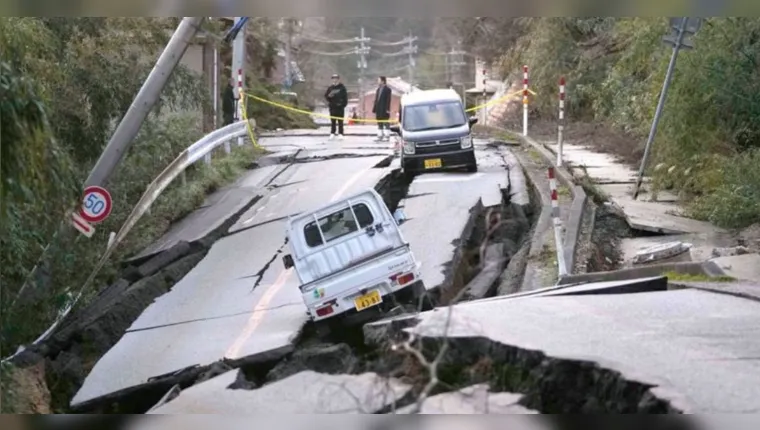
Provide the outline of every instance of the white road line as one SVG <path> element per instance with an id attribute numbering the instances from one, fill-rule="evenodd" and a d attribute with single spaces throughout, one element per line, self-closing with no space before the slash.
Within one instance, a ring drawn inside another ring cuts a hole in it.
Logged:
<path id="1" fill-rule="evenodd" d="M 256 209 L 255 213 L 248 219 L 241 224 L 248 224 L 252 222 L 256 217 L 266 206 L 267 205 L 264 205 Z"/>

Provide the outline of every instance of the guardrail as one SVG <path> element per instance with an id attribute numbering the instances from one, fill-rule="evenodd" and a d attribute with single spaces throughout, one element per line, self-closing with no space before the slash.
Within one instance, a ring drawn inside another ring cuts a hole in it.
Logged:
<path id="1" fill-rule="evenodd" d="M 211 160 L 211 151 L 224 144 L 226 152 L 230 152 L 229 141 L 248 135 L 250 123 L 246 120 L 242 120 L 211 132 L 185 149 L 147 186 L 145 191 L 120 229 L 109 241 L 108 246 L 93 270 L 72 301 L 62 310 L 54 323 L 30 345 L 36 345 L 49 337 L 78 302 L 82 295 L 93 282 L 97 275 L 116 248 L 171 182 L 192 165 L 202 158 L 209 164 Z M 25 348 L 20 348 L 16 353 L 2 360 L 4 363 L 22 352 Z"/>

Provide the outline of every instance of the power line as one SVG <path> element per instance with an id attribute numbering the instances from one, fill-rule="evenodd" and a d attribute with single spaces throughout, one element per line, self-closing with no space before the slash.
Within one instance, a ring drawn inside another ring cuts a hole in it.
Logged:
<path id="1" fill-rule="evenodd" d="M 301 38 L 312 42 L 330 44 L 341 44 L 356 43 L 358 38 L 348 39 L 327 39 L 319 38 L 311 36 L 303 36 L 302 34 Z"/>
<path id="2" fill-rule="evenodd" d="M 358 53 L 357 48 L 352 48 L 347 50 L 336 52 L 332 52 L 322 51 L 300 48 L 298 52 L 304 52 L 317 55 L 332 56 L 344 56 L 353 55 Z"/>
<path id="3" fill-rule="evenodd" d="M 408 37 L 396 42 L 392 42 L 376 41 L 371 42 L 371 45 L 376 46 L 399 46 L 404 45 L 409 43 L 409 39 Z"/>

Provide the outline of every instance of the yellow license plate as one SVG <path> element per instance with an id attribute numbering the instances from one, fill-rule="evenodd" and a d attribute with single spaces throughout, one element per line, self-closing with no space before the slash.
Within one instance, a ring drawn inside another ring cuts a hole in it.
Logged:
<path id="1" fill-rule="evenodd" d="M 428 160 L 424 160 L 424 168 L 427 169 L 440 168 L 442 167 L 442 163 L 441 159 L 426 159 Z"/>
<path id="2" fill-rule="evenodd" d="M 357 311 L 361 311 L 368 308 L 382 303 L 382 298 L 378 290 L 375 290 L 367 294 L 359 297 L 355 301 L 355 307 Z"/>

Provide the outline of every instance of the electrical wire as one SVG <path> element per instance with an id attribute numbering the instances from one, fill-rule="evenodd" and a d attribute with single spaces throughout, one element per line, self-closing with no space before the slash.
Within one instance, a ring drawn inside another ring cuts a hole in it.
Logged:
<path id="1" fill-rule="evenodd" d="M 388 42 L 372 40 L 369 43 L 370 45 L 375 46 L 396 46 L 405 45 L 409 44 L 410 41 L 408 37 L 396 42 Z"/>
<path id="2" fill-rule="evenodd" d="M 380 56 L 385 57 L 393 57 L 398 56 L 405 55 L 409 54 L 408 48 L 405 48 L 401 50 L 394 53 L 386 53 L 374 51 L 377 52 Z"/>
<path id="3" fill-rule="evenodd" d="M 339 44 L 356 43 L 359 41 L 355 39 L 326 39 L 309 36 L 300 35 L 300 37 L 306 40 L 317 43 L 335 44 Z"/>
<path id="4" fill-rule="evenodd" d="M 304 52 L 316 55 L 333 56 L 344 56 L 353 55 L 357 54 L 357 50 L 354 48 L 340 52 L 328 52 L 324 51 L 312 50 L 303 48 L 299 48 L 299 52 Z"/>

